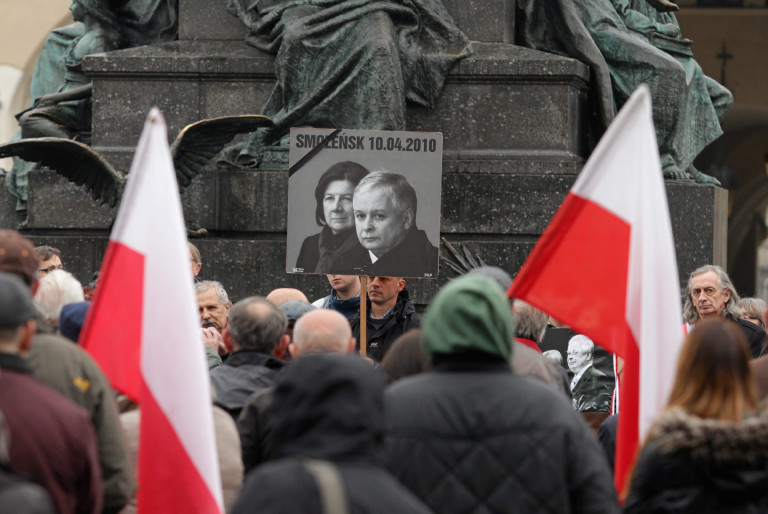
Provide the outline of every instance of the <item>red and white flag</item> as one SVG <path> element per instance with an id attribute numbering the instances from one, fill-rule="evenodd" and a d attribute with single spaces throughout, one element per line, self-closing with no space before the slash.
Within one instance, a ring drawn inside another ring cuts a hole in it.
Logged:
<path id="1" fill-rule="evenodd" d="M 136 401 L 141 407 L 138 465 L 138 511 L 145 512 L 220 513 L 224 511 L 213 426 L 210 385 L 201 344 L 201 333 L 186 241 L 186 232 L 177 182 L 169 149 L 165 122 L 159 110 L 153 108 L 148 117 L 138 145 L 102 266 L 97 291 L 83 329 L 81 343 L 105 371 L 114 388 Z"/>
<path id="2" fill-rule="evenodd" d="M 587 336 L 603 348 L 623 358 L 625 362 L 620 391 L 621 410 L 616 451 L 615 483 L 619 492 L 623 488 L 626 475 L 633 462 L 639 439 L 666 404 L 673 380 L 682 336 L 680 328 L 682 321 L 678 271 L 668 206 L 652 117 L 651 98 L 647 89 L 642 85 L 626 103 L 600 141 L 560 208 L 534 248 L 508 292 L 510 297 L 523 299 Z"/>

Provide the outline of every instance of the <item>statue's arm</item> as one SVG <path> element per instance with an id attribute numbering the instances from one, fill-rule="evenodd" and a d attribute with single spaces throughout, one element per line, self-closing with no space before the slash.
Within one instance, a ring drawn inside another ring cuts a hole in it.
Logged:
<path id="1" fill-rule="evenodd" d="M 34 103 L 34 108 L 42 107 L 47 105 L 51 105 L 62 102 L 82 99 L 87 98 L 92 95 L 92 83 L 91 83 L 61 92 L 44 95 L 36 99 Z"/>

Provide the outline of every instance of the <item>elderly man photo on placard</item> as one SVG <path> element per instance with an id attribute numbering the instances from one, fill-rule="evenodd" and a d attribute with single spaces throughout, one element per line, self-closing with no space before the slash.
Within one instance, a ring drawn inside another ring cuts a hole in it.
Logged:
<path id="1" fill-rule="evenodd" d="M 429 240 L 425 232 L 416 227 L 417 196 L 415 191 L 404 175 L 383 171 L 375 171 L 362 179 L 354 191 L 353 208 L 356 231 L 360 246 L 351 249 L 341 256 L 339 269 L 344 268 L 359 275 L 382 276 L 428 277 L 436 275 L 438 264 L 438 250 Z"/>

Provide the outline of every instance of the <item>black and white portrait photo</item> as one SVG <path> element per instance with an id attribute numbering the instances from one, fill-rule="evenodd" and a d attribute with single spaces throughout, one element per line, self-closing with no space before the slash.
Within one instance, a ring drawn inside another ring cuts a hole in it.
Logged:
<path id="1" fill-rule="evenodd" d="M 611 413 L 611 404 L 615 383 L 615 375 L 613 355 L 595 344 L 591 339 L 568 328 L 558 328 L 551 326 L 546 329 L 545 335 L 540 344 L 543 356 L 550 359 L 564 368 L 568 377 L 574 407 L 580 412 L 589 413 Z"/>
<path id="2" fill-rule="evenodd" d="M 321 144 L 332 131 L 325 129 L 292 129 L 291 138 L 286 267 L 288 272 L 302 273 L 415 277 L 436 277 L 438 270 L 442 136 L 438 133 L 428 133 L 344 130 L 326 142 L 319 151 L 307 158 L 307 154 Z"/>
<path id="3" fill-rule="evenodd" d="M 567 364 L 573 375 L 570 385 L 574 407 L 581 412 L 609 412 L 612 392 L 612 387 L 608 376 L 594 366 L 594 355 L 595 345 L 590 339 L 583 335 L 577 335 L 569 339 L 567 353 Z"/>

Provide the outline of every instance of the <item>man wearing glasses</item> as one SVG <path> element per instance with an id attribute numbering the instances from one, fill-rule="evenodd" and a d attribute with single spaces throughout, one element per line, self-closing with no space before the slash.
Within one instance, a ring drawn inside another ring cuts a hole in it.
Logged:
<path id="1" fill-rule="evenodd" d="M 38 273 L 41 276 L 57 269 L 64 269 L 61 259 L 61 253 L 59 249 L 49 246 L 39 246 L 34 248 L 34 250 L 37 255 L 39 260 Z"/>

